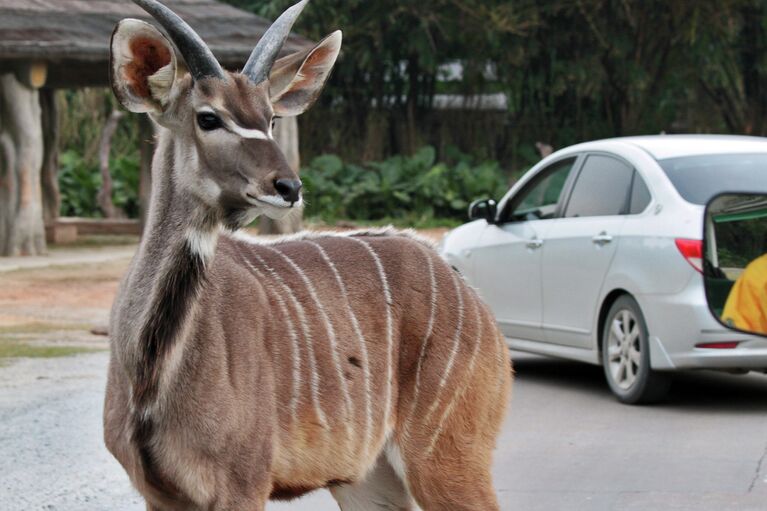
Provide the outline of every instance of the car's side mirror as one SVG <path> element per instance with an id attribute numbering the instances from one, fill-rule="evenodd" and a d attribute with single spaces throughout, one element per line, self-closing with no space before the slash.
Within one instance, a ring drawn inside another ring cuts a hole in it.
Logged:
<path id="1" fill-rule="evenodd" d="M 468 214 L 470 220 L 484 219 L 491 224 L 496 222 L 497 205 L 495 201 L 491 199 L 484 199 L 482 200 L 476 200 L 470 204 Z"/>
<path id="2" fill-rule="evenodd" d="M 716 319 L 728 328 L 751 334 L 767 335 L 767 194 L 727 193 L 716 196 L 706 205 L 703 250 L 704 285 L 709 308 Z"/>

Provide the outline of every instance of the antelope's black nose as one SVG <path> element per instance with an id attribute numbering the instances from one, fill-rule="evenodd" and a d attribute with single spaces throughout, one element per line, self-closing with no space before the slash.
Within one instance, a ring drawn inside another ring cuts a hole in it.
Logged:
<path id="1" fill-rule="evenodd" d="M 293 204 L 299 201 L 300 197 L 300 192 L 302 188 L 302 181 L 295 179 L 281 179 L 276 179 L 274 182 L 275 191 L 287 202 Z"/>

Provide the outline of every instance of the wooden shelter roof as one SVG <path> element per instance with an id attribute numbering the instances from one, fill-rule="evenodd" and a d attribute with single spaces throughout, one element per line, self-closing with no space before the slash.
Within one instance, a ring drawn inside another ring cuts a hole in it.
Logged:
<path id="1" fill-rule="evenodd" d="M 109 43 L 112 31 L 119 20 L 130 17 L 152 21 L 144 11 L 129 0 L 0 0 L 0 70 L 24 62 L 45 62 L 48 66 L 48 87 L 69 87 L 107 85 L 108 79 Z M 199 33 L 225 68 L 236 69 L 244 64 L 258 40 L 269 26 L 270 22 L 253 14 L 214 0 L 166 0 L 165 4 L 177 13 Z M 284 55 L 299 50 L 311 44 L 309 40 L 292 34 L 283 51 Z"/>

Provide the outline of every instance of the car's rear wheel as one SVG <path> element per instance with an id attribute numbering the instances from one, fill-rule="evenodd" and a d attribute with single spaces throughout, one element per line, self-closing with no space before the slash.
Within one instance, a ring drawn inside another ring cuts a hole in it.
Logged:
<path id="1" fill-rule="evenodd" d="M 649 335 L 641 310 L 635 299 L 628 295 L 618 297 L 609 310 L 603 326 L 602 362 L 607 381 L 612 391 L 621 402 L 629 404 L 649 403 L 657 401 L 665 397 L 670 387 L 670 375 L 651 370 L 650 363 Z"/>

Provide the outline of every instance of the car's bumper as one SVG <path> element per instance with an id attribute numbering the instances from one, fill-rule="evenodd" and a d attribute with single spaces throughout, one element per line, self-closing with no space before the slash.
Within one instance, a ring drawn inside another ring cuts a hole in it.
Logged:
<path id="1" fill-rule="evenodd" d="M 738 333 L 727 329 L 718 322 L 710 312 L 706 303 L 700 279 L 696 275 L 681 293 L 670 295 L 643 295 L 637 297 L 645 316 L 651 341 L 651 364 L 654 369 L 691 369 L 698 368 L 740 370 L 760 370 L 767 371 L 767 338 Z M 704 343 L 729 342 L 738 341 L 737 347 L 729 349 L 698 348 L 695 346 Z"/>

